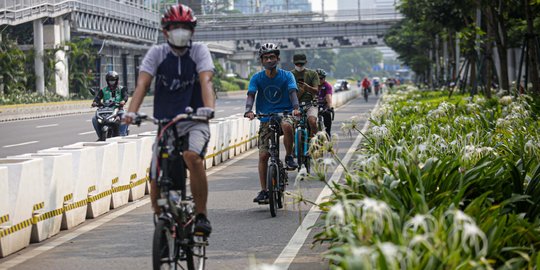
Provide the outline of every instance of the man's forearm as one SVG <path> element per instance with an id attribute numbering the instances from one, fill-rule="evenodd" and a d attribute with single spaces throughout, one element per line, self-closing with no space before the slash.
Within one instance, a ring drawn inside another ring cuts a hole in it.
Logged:
<path id="1" fill-rule="evenodd" d="M 144 72 L 140 72 L 139 77 L 135 91 L 128 109 L 128 112 L 138 112 L 138 111 L 152 80 L 152 76 L 149 74 Z"/>
<path id="2" fill-rule="evenodd" d="M 248 93 L 247 96 L 245 108 L 245 113 L 252 111 L 252 109 L 254 102 L 255 98 L 255 94 L 253 93 Z"/>
<path id="3" fill-rule="evenodd" d="M 215 108 L 215 99 L 213 89 L 212 76 L 213 78 L 213 72 L 207 71 L 205 72 L 201 72 L 199 75 L 201 86 L 202 96 L 204 107 L 213 108 Z"/>

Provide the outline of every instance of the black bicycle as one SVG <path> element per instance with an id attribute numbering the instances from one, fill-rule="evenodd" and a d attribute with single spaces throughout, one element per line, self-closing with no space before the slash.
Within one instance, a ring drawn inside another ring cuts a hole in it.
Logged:
<path id="1" fill-rule="evenodd" d="M 269 128 L 271 132 L 269 148 L 270 157 L 268 165 L 266 181 L 267 185 L 269 200 L 270 212 L 272 217 L 276 217 L 277 209 L 283 208 L 284 198 L 284 193 L 286 186 L 288 183 L 288 175 L 282 161 L 279 158 L 279 138 L 282 133 L 281 126 L 281 121 L 282 117 L 291 114 L 286 112 L 284 113 L 256 114 L 257 119 L 269 117 Z"/>
<path id="2" fill-rule="evenodd" d="M 333 108 L 327 108 L 324 103 L 320 102 L 319 104 L 318 102 L 318 113 L 317 124 L 318 132 L 324 131 L 329 139 L 331 135 L 330 133 L 331 127 L 327 127 L 325 124 L 325 115 L 330 115 L 331 119 L 330 124 L 334 119 L 335 114 Z"/>
<path id="3" fill-rule="evenodd" d="M 206 248 L 208 244 L 207 238 L 203 235 L 197 235 L 194 231 L 195 214 L 192 197 L 186 194 L 186 166 L 182 155 L 184 146 L 187 142 L 187 136 L 178 137 L 175 123 L 183 119 L 208 122 L 208 118 L 193 115 L 190 113 L 177 115 L 173 120 L 158 120 L 140 113 L 134 120 L 134 124 L 140 125 L 142 121 L 151 121 L 158 126 L 158 134 L 154 146 L 152 170 L 156 170 L 152 173 L 157 176 L 157 185 L 160 191 L 160 196 L 157 202 L 161 209 L 161 214 L 155 217 L 155 229 L 153 238 L 152 257 L 153 269 L 175 269 L 204 270 L 206 261 Z"/>

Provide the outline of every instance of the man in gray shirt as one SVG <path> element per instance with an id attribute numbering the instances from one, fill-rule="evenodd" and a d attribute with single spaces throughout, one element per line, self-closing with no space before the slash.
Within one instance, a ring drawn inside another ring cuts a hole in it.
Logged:
<path id="1" fill-rule="evenodd" d="M 214 114 L 215 99 L 213 90 L 212 79 L 214 67 L 209 50 L 205 44 L 199 43 L 192 43 L 191 39 L 197 21 L 190 7 L 180 4 L 175 4 L 165 11 L 161 21 L 165 38 L 168 43 L 153 46 L 147 53 L 142 63 L 135 91 L 128 112 L 125 117 L 125 123 L 131 123 L 144 98 L 153 78 L 155 77 L 154 116 L 158 120 L 173 119 L 176 115 L 185 113 L 187 107 L 191 107 L 197 116 L 212 118 Z M 207 212 L 206 206 L 208 193 L 208 184 L 203 162 L 210 135 L 208 123 L 189 121 L 179 121 L 176 125 L 178 137 L 188 135 L 188 145 L 183 154 L 184 160 L 190 172 L 190 185 L 195 204 L 196 217 L 195 222 L 195 233 L 208 236 L 211 232 L 212 228 L 206 216 Z M 151 201 L 155 212 L 159 214 L 160 210 L 156 203 L 159 193 L 156 180 L 158 174 L 153 161 L 151 177 Z"/>

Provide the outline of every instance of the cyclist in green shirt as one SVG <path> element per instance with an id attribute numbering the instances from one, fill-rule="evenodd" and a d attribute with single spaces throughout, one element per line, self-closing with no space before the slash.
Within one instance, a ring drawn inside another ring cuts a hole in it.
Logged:
<path id="1" fill-rule="evenodd" d="M 291 70 L 297 82 L 299 90 L 297 94 L 300 105 L 303 102 L 309 103 L 317 99 L 318 89 L 320 82 L 318 75 L 315 70 L 312 70 L 305 67 L 307 60 L 305 54 L 295 54 L 293 57 L 293 61 L 295 68 Z M 318 111 L 316 107 L 313 106 L 308 109 L 307 113 L 308 117 L 308 123 L 310 127 L 310 138 L 316 133 L 317 129 L 317 119 Z"/>

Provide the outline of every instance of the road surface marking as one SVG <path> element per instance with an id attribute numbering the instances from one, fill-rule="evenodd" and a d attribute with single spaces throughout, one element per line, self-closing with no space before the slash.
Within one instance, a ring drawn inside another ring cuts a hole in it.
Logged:
<path id="1" fill-rule="evenodd" d="M 19 146 L 31 144 L 37 143 L 40 141 L 28 141 L 30 142 L 18 143 L 20 144 L 7 145 L 3 146 L 3 148 L 7 148 Z"/>
<path id="2" fill-rule="evenodd" d="M 281 269 L 288 269 L 309 235 L 312 227 L 318 219 L 320 214 L 322 213 L 317 206 L 333 193 L 326 185 L 325 187 L 321 192 L 315 202 L 316 205 L 312 206 L 308 213 L 304 218 L 301 224 L 287 245 L 282 251 L 278 258 L 274 261 L 274 265 L 278 266 Z M 342 164 L 348 164 L 356 149 L 363 137 L 363 135 L 366 131 L 369 125 L 369 121 L 366 121 L 361 131 L 347 152 L 343 160 Z M 332 175 L 329 181 L 329 185 L 338 181 L 339 181 L 344 170 L 340 165 Z M 376 108 L 378 105 L 378 101 L 375 106 Z"/>
<path id="3" fill-rule="evenodd" d="M 224 112 L 224 110 L 219 110 L 215 112 L 221 113 L 219 112 Z"/>
<path id="4" fill-rule="evenodd" d="M 95 133 L 95 131 L 91 131 L 87 132 L 80 133 L 77 135 L 85 135 Z"/>
<path id="5" fill-rule="evenodd" d="M 239 110 L 243 107 L 236 107 L 232 110 Z"/>
<path id="6" fill-rule="evenodd" d="M 228 101 L 224 102 L 224 104 L 230 104 L 231 102 L 232 101 Z"/>
<path id="7" fill-rule="evenodd" d="M 58 124 L 51 124 L 47 125 L 44 125 L 36 126 L 36 128 L 40 128 L 51 127 L 58 126 Z"/>

